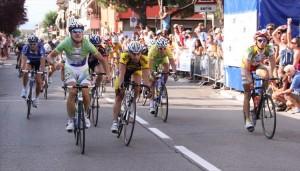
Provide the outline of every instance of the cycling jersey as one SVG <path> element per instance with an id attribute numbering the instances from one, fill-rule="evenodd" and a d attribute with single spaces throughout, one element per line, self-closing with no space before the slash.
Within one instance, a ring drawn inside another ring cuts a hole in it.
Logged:
<path id="1" fill-rule="evenodd" d="M 111 47 L 111 52 L 109 54 L 109 58 L 112 59 L 113 59 L 113 63 L 118 65 L 118 59 L 115 59 L 121 56 L 120 55 L 122 51 L 122 46 L 120 44 L 116 44 L 116 45 Z"/>
<path id="2" fill-rule="evenodd" d="M 97 58 L 96 58 L 91 54 L 90 54 L 88 59 L 88 63 L 89 67 L 93 72 L 94 70 L 94 68 L 99 64 L 100 64 Z M 107 57 L 106 50 L 105 48 L 100 45 L 97 49 L 103 57 Z"/>
<path id="3" fill-rule="evenodd" d="M 30 45 L 27 44 L 23 46 L 22 50 L 22 54 L 27 57 L 27 61 L 28 60 L 31 62 L 37 62 L 37 61 L 39 62 L 41 58 L 45 56 L 45 49 L 41 46 L 38 45 L 38 49 L 37 52 L 33 52 L 30 48 Z"/>
<path id="4" fill-rule="evenodd" d="M 247 71 L 245 67 L 246 61 L 250 62 L 251 65 L 250 72 L 253 71 L 258 70 L 256 69 L 268 70 L 266 66 L 263 63 L 264 60 L 269 58 L 273 56 L 273 51 L 271 47 L 268 44 L 262 52 L 258 52 L 259 48 L 255 45 L 252 46 L 247 49 L 247 51 L 246 56 L 243 57 L 241 67 L 242 84 L 247 84 L 252 83 L 252 78 L 248 78 L 246 74 L 247 73 L 250 71 Z"/>
<path id="5" fill-rule="evenodd" d="M 142 71 L 141 70 L 145 69 L 149 69 L 149 61 L 147 57 L 143 55 L 140 58 L 139 62 L 135 63 L 136 62 L 132 61 L 128 53 L 126 52 L 122 53 L 121 53 L 119 62 L 125 65 L 126 65 L 126 72 L 124 76 L 124 82 L 128 82 L 130 80 L 131 76 L 131 75 L 135 75 L 140 76 L 142 75 Z M 118 89 L 119 83 L 119 77 L 117 77 L 115 83 L 115 89 Z"/>
<path id="6" fill-rule="evenodd" d="M 273 56 L 274 53 L 271 47 L 272 46 L 267 45 L 264 50 L 260 53 L 257 51 L 259 50 L 257 46 L 256 45 L 252 45 L 254 46 L 249 47 L 246 54 L 243 58 L 242 61 L 241 68 L 245 68 L 246 59 L 248 62 L 249 60 L 253 69 L 253 66 L 255 71 L 255 67 L 256 67 L 261 64 L 264 60 L 269 58 Z"/>
<path id="7" fill-rule="evenodd" d="M 88 63 L 87 61 L 89 54 L 96 55 L 99 53 L 94 45 L 87 39 L 83 38 L 81 47 L 79 48 L 74 47 L 73 44 L 71 37 L 67 37 L 64 41 L 59 44 L 55 49 L 56 52 L 61 53 L 64 51 L 66 55 L 65 72 L 65 82 L 67 83 L 72 82 L 76 82 L 80 84 L 89 84 L 90 78 L 89 79 Z"/>
<path id="8" fill-rule="evenodd" d="M 87 39 L 83 38 L 82 45 L 80 48 L 77 48 L 73 46 L 72 39 L 69 37 L 67 37 L 64 41 L 59 44 L 55 49 L 56 52 L 61 53 L 64 51 L 65 51 L 66 55 L 66 63 L 67 63 L 72 66 L 76 67 L 80 67 L 86 65 L 87 63 L 88 56 L 91 52 L 92 55 L 97 55 L 95 54 L 99 53 L 94 45 Z"/>
<path id="9" fill-rule="evenodd" d="M 148 56 L 149 60 L 152 60 L 153 61 L 153 65 L 149 67 L 151 67 L 154 71 L 155 69 L 155 68 L 161 64 L 167 64 L 169 63 L 169 59 L 173 59 L 173 55 L 172 52 L 169 47 L 166 47 L 165 51 L 163 52 L 165 53 L 161 53 L 157 46 L 156 45 L 152 45 L 154 46 L 151 46 L 148 52 Z"/>

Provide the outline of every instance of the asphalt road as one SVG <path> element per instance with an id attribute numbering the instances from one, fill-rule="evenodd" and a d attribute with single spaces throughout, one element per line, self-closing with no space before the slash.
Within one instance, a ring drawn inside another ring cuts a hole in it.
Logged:
<path id="1" fill-rule="evenodd" d="M 49 90 L 49 99 L 45 100 L 41 97 L 40 106 L 33 110 L 31 119 L 27 121 L 25 101 L 19 97 L 21 89 L 21 85 L 13 65 L 14 61 L 7 60 L 5 65 L 0 65 L 0 170 L 27 170 L 88 170 L 163 171 L 209 170 L 250 171 L 256 170 L 273 171 L 295 171 L 300 170 L 300 129 L 299 120 L 290 117 L 279 115 L 276 133 L 272 140 L 268 140 L 263 136 L 260 121 L 254 133 L 248 133 L 243 127 L 241 108 L 241 102 L 230 98 L 226 98 L 220 94 L 219 90 L 213 90 L 208 86 L 200 87 L 196 84 L 189 83 L 183 80 L 176 83 L 170 80 L 168 84 L 170 107 L 168 122 L 164 123 L 158 118 L 154 118 L 148 111 L 146 106 L 138 105 L 138 121 L 130 147 L 125 146 L 122 139 L 117 139 L 115 135 L 110 132 L 113 94 L 112 88 L 108 88 L 101 102 L 102 106 L 101 111 L 100 125 L 96 128 L 92 127 L 86 131 L 86 153 L 82 156 L 75 144 L 73 134 L 67 133 L 65 127 L 67 116 L 58 72 L 55 75 L 55 79 Z"/>

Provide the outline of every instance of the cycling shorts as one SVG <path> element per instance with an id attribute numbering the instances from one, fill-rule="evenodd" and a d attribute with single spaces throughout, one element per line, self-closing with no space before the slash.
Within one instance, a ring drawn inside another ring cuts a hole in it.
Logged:
<path id="1" fill-rule="evenodd" d="M 64 72 L 65 76 L 65 83 L 69 83 L 74 82 L 81 85 L 86 84 L 90 85 L 90 83 L 89 68 L 87 64 L 83 66 L 77 67 L 72 66 L 67 63 L 65 63 L 65 68 Z"/>

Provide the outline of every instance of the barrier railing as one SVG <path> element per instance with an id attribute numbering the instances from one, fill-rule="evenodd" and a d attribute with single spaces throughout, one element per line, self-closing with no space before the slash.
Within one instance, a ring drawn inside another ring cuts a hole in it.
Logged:
<path id="1" fill-rule="evenodd" d="M 177 51 L 175 57 L 176 55 L 177 69 L 178 71 L 191 72 L 193 73 L 193 78 L 198 77 L 203 78 L 201 82 L 200 81 L 200 86 L 204 85 L 206 83 L 213 81 L 215 84 L 220 83 L 224 83 L 224 72 L 223 59 L 219 57 L 211 56 L 207 55 L 207 54 L 200 56 L 196 56 L 188 51 L 187 49 L 182 49 Z"/>

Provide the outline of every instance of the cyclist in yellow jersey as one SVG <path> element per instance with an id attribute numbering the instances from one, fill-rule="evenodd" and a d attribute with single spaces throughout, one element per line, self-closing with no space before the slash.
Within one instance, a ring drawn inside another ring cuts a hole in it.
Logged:
<path id="1" fill-rule="evenodd" d="M 146 56 L 143 56 L 142 53 L 143 48 L 141 44 L 137 41 L 133 41 L 129 43 L 128 48 L 128 52 L 121 53 L 119 63 L 119 75 L 116 80 L 114 85 L 115 89 L 115 95 L 116 93 L 115 102 L 113 108 L 113 123 L 111 127 L 111 131 L 116 134 L 118 130 L 118 125 L 117 118 L 121 108 L 121 103 L 124 96 L 124 90 L 122 89 L 122 85 L 124 82 L 133 81 L 136 83 L 140 84 L 141 82 L 141 77 L 143 77 L 143 82 L 144 84 L 149 86 L 150 85 L 149 81 L 150 73 L 149 66 L 149 62 Z M 139 90 L 136 90 L 136 95 L 138 91 Z"/>
<path id="2" fill-rule="evenodd" d="M 118 75 L 118 70 L 120 55 L 122 52 L 122 46 L 119 42 L 119 40 L 117 36 L 113 36 L 112 39 L 112 44 L 111 51 L 109 53 L 109 59 L 111 66 L 111 72 L 112 76 L 114 76 Z"/>
<path id="3" fill-rule="evenodd" d="M 163 67 L 163 71 L 164 73 L 168 73 L 170 64 L 171 64 L 173 72 L 177 73 L 176 72 L 176 66 L 175 61 L 173 57 L 172 51 L 169 49 L 168 45 L 168 41 L 166 38 L 162 37 L 161 37 L 157 39 L 155 45 L 152 45 L 149 50 L 148 55 L 149 60 L 150 62 L 150 66 L 151 72 L 152 72 L 156 71 L 158 67 L 162 66 Z M 154 114 L 154 112 L 155 112 L 153 99 L 151 99 L 150 102 L 150 113 Z M 164 82 L 166 83 L 168 78 L 168 74 L 164 74 Z M 151 85 L 151 92 L 153 92 L 154 88 L 154 82 L 155 84 L 154 80 Z"/>
<path id="4" fill-rule="evenodd" d="M 250 105 L 249 101 L 251 94 L 251 89 L 253 89 L 253 83 L 251 73 L 253 71 L 255 71 L 256 75 L 264 79 L 266 79 L 270 77 L 273 77 L 273 72 L 275 65 L 275 60 L 273 55 L 273 51 L 271 47 L 268 44 L 267 34 L 265 32 L 261 31 L 257 31 L 254 36 L 255 44 L 255 45 L 249 47 L 245 56 L 243 57 L 241 66 L 241 70 L 242 82 L 244 90 L 244 97 L 243 110 L 245 121 L 245 128 L 250 132 L 254 131 L 254 126 L 250 119 L 249 111 Z"/>

